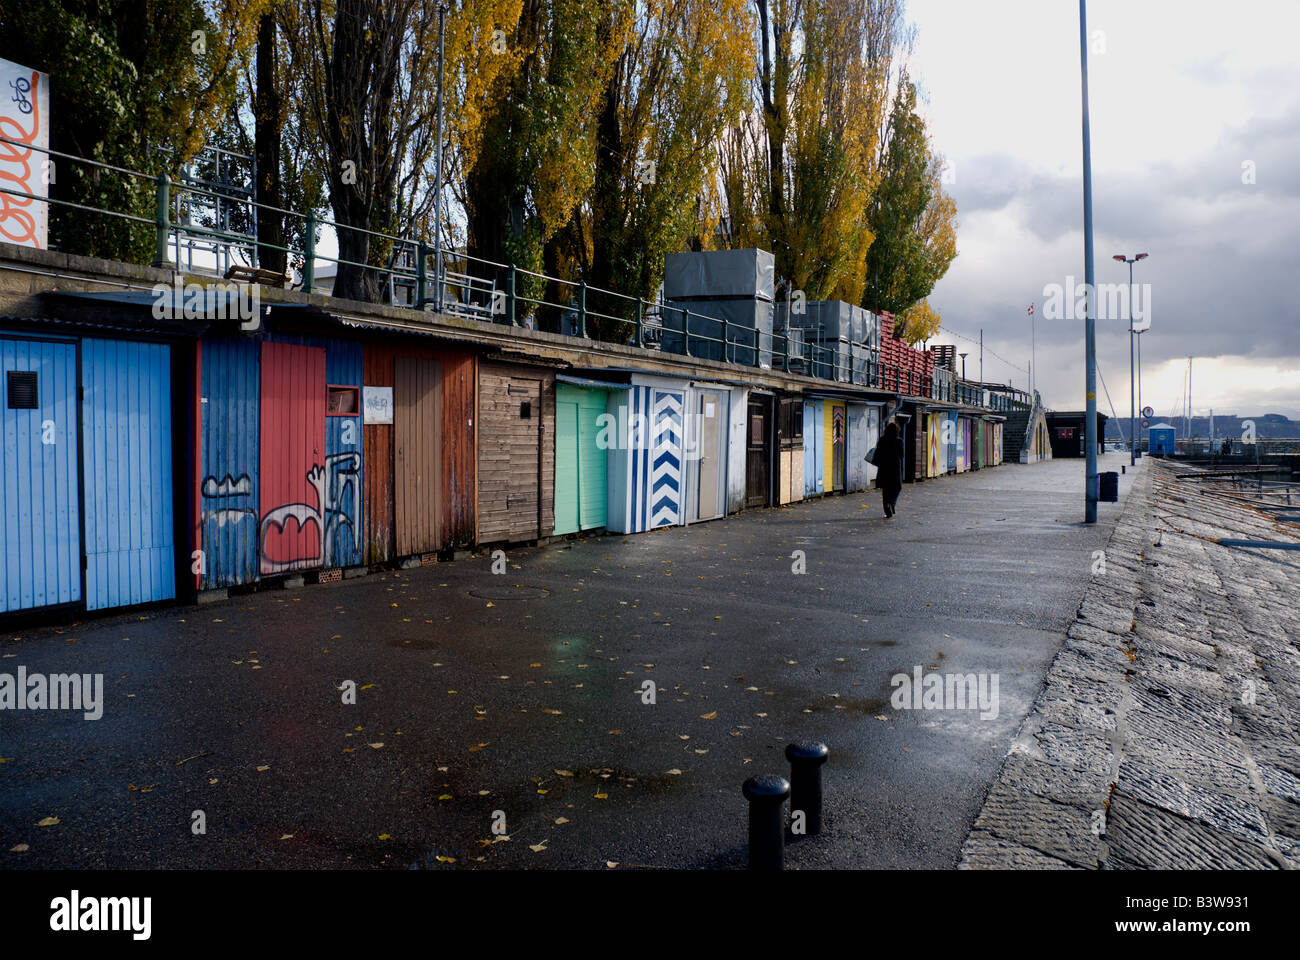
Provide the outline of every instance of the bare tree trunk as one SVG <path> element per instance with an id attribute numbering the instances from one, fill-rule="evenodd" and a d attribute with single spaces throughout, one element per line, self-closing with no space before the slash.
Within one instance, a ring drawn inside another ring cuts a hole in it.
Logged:
<path id="1" fill-rule="evenodd" d="M 256 66 L 255 160 L 257 169 L 256 203 L 278 207 L 284 206 L 280 174 L 280 145 L 283 122 L 283 100 L 275 75 L 276 51 L 276 24 L 274 12 L 268 11 L 261 16 L 258 27 Z M 286 267 L 286 253 L 273 247 L 285 247 L 284 217 L 277 212 L 259 208 L 257 215 L 257 233 L 259 245 L 259 262 L 262 267 L 283 273 Z"/>

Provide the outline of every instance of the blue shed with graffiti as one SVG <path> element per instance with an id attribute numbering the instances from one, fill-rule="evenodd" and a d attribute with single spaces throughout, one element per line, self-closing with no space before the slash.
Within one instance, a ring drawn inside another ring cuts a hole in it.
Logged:
<path id="1" fill-rule="evenodd" d="M 207 337 L 199 345 L 199 440 L 196 451 L 198 533 L 202 560 L 196 579 L 201 590 L 252 583 L 264 576 L 359 565 L 363 558 L 363 439 L 362 422 L 363 348 L 359 341 L 285 333 L 247 337 Z"/>

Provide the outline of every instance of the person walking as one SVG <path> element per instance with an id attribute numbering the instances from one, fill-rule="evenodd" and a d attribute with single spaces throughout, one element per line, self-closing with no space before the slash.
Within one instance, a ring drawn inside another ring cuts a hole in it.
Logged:
<path id="1" fill-rule="evenodd" d="M 869 458 L 871 463 L 878 468 L 877 485 L 882 492 L 884 512 L 886 517 L 894 517 L 896 510 L 896 504 L 903 483 L 905 451 L 897 420 L 891 419 L 886 426 L 884 432 L 873 453 Z"/>

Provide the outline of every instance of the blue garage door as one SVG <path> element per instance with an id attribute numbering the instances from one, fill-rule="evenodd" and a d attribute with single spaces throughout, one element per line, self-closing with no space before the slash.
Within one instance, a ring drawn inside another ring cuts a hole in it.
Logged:
<path id="1" fill-rule="evenodd" d="M 86 609 L 96 609 L 170 599 L 175 596 L 171 439 L 170 351 L 166 345 L 86 339 L 82 345 L 83 478 L 85 503 Z"/>
<path id="2" fill-rule="evenodd" d="M 0 338 L 0 525 L 0 612 L 76 602 L 81 597 L 80 546 L 77 469 L 76 347 L 74 343 Z"/>

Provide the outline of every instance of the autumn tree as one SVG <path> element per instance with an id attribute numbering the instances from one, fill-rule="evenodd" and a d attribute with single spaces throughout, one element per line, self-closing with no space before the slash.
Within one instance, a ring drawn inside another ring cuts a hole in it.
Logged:
<path id="1" fill-rule="evenodd" d="M 573 230 L 574 211 L 594 180 L 595 118 L 593 107 L 617 56 L 612 36 L 600 33 L 601 7 L 581 0 L 527 0 L 505 42 L 513 61 L 509 70 L 500 72 L 485 98 L 483 133 L 474 159 L 466 168 L 464 193 L 470 255 L 485 261 L 516 264 L 528 271 L 556 274 L 568 265 L 561 263 L 559 233 Z M 561 303 L 570 290 L 546 289 L 538 279 L 520 275 L 521 295 Z M 472 261 L 470 269 L 500 285 L 505 283 L 505 271 Z"/>
<path id="2" fill-rule="evenodd" d="M 438 0 L 285 0 L 280 20 L 292 57 L 289 67 L 301 81 L 302 101 L 336 224 L 339 262 L 334 294 L 369 301 L 384 299 L 385 268 L 394 255 L 393 242 L 371 235 L 384 234 L 413 242 L 431 237 L 432 210 L 439 194 L 437 176 Z M 506 61 L 494 59 L 491 48 L 494 26 L 517 14 L 520 0 L 464 0 L 448 5 L 445 28 L 445 145 L 464 147 L 475 139 L 473 104 L 456 104 L 455 91 L 478 90 L 477 72 L 490 83 Z M 443 190 L 448 180 L 448 164 L 444 162 Z"/>
<path id="3" fill-rule="evenodd" d="M 596 127 L 595 172 L 590 198 L 575 210 L 582 275 L 594 286 L 650 298 L 662 276 L 664 258 L 704 228 L 702 198 L 716 171 L 715 143 L 726 127 L 736 122 L 745 107 L 753 31 L 747 0 L 670 0 L 640 4 L 602 0 L 601 34 L 617 46 L 618 57 L 600 98 Z M 595 295 L 593 309 L 610 316 L 630 316 L 633 307 L 628 301 Z M 597 320 L 592 325 L 603 335 L 613 335 L 619 325 Z"/>
<path id="4" fill-rule="evenodd" d="M 69 0 L 51 0 L 41 3 L 8 3 L 0 14 L 0 56 L 50 75 L 51 149 L 150 174 L 177 173 L 227 120 L 235 93 L 240 65 L 248 60 L 265 0 L 104 0 L 92 3 Z M 149 227 L 99 213 L 51 205 L 51 246 L 71 252 L 147 264 L 154 255 L 154 231 Z M 58 160 L 50 187 L 52 198 L 152 219 L 156 205 L 153 183 L 69 160 Z"/>
<path id="5" fill-rule="evenodd" d="M 888 139 L 882 164 L 882 178 L 867 221 L 875 237 L 866 258 L 866 284 L 861 304 L 869 309 L 889 311 L 905 319 L 898 334 L 913 343 L 923 339 L 921 327 L 908 331 L 907 312 L 927 297 L 956 256 L 955 227 L 956 204 L 942 189 L 943 160 L 932 151 L 922 118 L 918 114 L 915 84 L 905 80 L 897 90 L 889 123 Z"/>
<path id="6" fill-rule="evenodd" d="M 862 291 L 865 255 L 873 236 L 863 225 L 879 176 L 878 142 L 894 65 L 909 36 L 898 0 L 755 0 L 758 30 L 753 110 L 720 138 L 717 207 L 722 218 L 721 243 L 730 247 L 760 246 L 775 253 L 778 277 L 785 290 L 801 289 L 808 299 L 843 298 L 856 302 Z"/>

